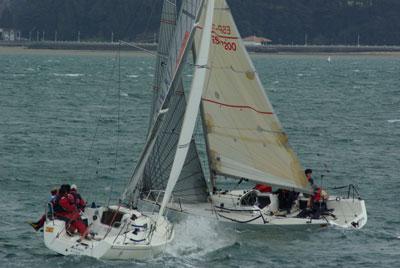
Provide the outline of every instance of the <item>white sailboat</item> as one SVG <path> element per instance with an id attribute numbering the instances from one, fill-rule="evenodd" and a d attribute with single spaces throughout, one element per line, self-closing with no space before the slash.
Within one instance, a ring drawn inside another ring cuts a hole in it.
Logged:
<path id="1" fill-rule="evenodd" d="M 335 226 L 345 228 L 362 228 L 367 222 L 365 202 L 360 197 L 354 186 L 349 186 L 348 195 L 326 197 L 323 213 L 307 213 L 306 196 L 312 193 L 302 167 L 295 153 L 288 144 L 288 139 L 270 103 L 240 36 L 228 6 L 225 0 L 205 0 L 195 27 L 195 38 L 188 34 L 187 42 L 192 49 L 196 63 L 190 93 L 186 104 L 182 83 L 178 75 L 174 77 L 175 94 L 170 96 L 168 111 L 163 107 L 157 110 L 163 113 L 163 122 L 158 121 L 159 117 L 152 119 L 150 132 L 145 151 L 127 191 L 136 195 L 125 194 L 125 200 L 136 204 L 138 196 L 143 200 L 160 206 L 159 214 L 163 215 L 166 208 L 183 213 L 209 217 L 243 226 Z M 278 194 L 271 192 L 263 193 L 255 189 L 224 191 L 217 190 L 220 177 L 244 180 L 264 184 L 291 192 L 299 193 L 286 212 L 280 210 L 281 201 Z M 200 113 L 202 124 L 210 176 L 207 179 L 201 164 L 193 135 L 197 118 Z M 166 95 L 161 90 L 158 94 L 163 99 Z M 167 76 L 167 82 L 172 81 L 171 76 Z M 155 104 L 160 99 L 155 97 Z"/>
<path id="2" fill-rule="evenodd" d="M 137 197 L 137 187 L 127 187 L 119 204 L 105 207 L 95 207 L 87 208 L 81 217 L 86 220 L 94 239 L 82 239 L 77 235 L 72 235 L 67 232 L 68 227 L 66 222 L 56 216 L 50 203 L 46 213 L 47 217 L 44 227 L 44 242 L 48 248 L 62 255 L 82 255 L 104 259 L 148 259 L 156 256 L 163 252 L 167 244 L 172 241 L 174 234 L 172 225 L 161 212 L 159 215 L 148 213 L 139 212 L 130 200 Z M 179 88 L 181 84 L 180 75 L 182 68 L 181 63 L 186 61 L 187 51 L 194 34 L 194 27 L 199 16 L 203 1 L 184 1 L 178 19 L 176 15 L 176 2 L 171 0 L 165 0 L 161 20 L 160 37 L 154 85 L 155 99 L 151 121 L 151 125 L 147 142 L 135 170 L 129 185 L 139 183 L 138 177 L 143 171 L 145 161 L 154 148 L 155 140 L 169 108 L 173 106 L 176 99 L 172 96 L 179 95 Z"/>

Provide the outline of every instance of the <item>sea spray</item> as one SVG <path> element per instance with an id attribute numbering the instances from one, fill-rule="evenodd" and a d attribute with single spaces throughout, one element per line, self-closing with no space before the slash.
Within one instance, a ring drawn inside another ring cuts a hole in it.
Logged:
<path id="1" fill-rule="evenodd" d="M 167 248 L 166 252 L 175 257 L 198 258 L 216 250 L 228 247 L 235 243 L 235 234 L 230 228 L 226 228 L 215 220 L 205 218 L 203 217 L 189 216 L 175 225 L 174 224 L 175 237 L 174 242 Z"/>

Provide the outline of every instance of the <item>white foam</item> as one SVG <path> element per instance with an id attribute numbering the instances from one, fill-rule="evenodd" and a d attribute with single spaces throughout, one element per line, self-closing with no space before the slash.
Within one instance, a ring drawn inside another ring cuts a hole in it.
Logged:
<path id="1" fill-rule="evenodd" d="M 71 73 L 63 74 L 57 73 L 53 73 L 53 75 L 57 76 L 72 77 L 77 77 L 84 76 L 84 74 L 76 73 Z"/>
<path id="2" fill-rule="evenodd" d="M 133 78 L 138 78 L 139 76 L 140 75 L 131 74 L 133 75 L 129 75 L 126 77 Z"/>
<path id="3" fill-rule="evenodd" d="M 390 123 L 395 123 L 400 122 L 400 119 L 393 119 L 391 120 L 387 120 L 389 124 Z"/>
<path id="4" fill-rule="evenodd" d="M 175 236 L 174 241 L 167 247 L 166 252 L 175 257 L 199 258 L 206 254 L 233 244 L 236 240 L 230 231 L 224 228 L 215 220 L 209 219 L 204 217 L 189 216 L 174 226 Z"/>
<path id="5" fill-rule="evenodd" d="M 122 92 L 119 94 L 124 97 L 128 97 L 130 95 L 126 94 L 128 93 Z"/>

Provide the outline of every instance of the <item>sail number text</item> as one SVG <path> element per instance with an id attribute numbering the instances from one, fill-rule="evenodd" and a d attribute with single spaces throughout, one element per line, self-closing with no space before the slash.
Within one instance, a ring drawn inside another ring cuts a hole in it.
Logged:
<path id="1" fill-rule="evenodd" d="M 237 49 L 237 45 L 236 41 L 231 41 L 232 39 L 236 39 L 228 35 L 231 35 L 231 27 L 228 25 L 217 25 L 213 24 L 212 44 L 219 45 L 225 50 L 228 51 L 236 51 Z"/>

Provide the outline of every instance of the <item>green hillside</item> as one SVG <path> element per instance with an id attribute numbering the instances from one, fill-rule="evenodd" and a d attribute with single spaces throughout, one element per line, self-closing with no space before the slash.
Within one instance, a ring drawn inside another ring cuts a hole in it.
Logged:
<path id="1" fill-rule="evenodd" d="M 243 36 L 254 34 L 272 39 L 275 44 L 310 44 L 356 44 L 358 37 L 362 45 L 400 45 L 400 0 L 228 0 L 239 28 Z M 38 34 L 41 38 L 44 32 L 46 39 L 53 39 L 57 31 L 57 40 L 76 40 L 79 32 L 82 40 L 110 40 L 112 32 L 115 40 L 121 39 L 128 40 L 152 40 L 157 30 L 162 1 L 158 0 L 16 0 L 8 1 L 0 0 L 0 27 L 21 29 L 23 37 L 35 39 Z"/>

